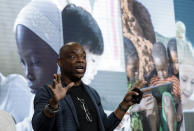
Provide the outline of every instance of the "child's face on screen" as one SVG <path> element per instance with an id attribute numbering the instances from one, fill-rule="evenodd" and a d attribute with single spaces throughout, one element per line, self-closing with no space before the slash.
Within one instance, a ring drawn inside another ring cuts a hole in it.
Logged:
<path id="1" fill-rule="evenodd" d="M 193 93 L 194 91 L 194 74 L 193 76 L 194 72 L 194 66 L 190 65 L 181 65 L 180 68 L 180 79 L 181 89 L 183 102 L 185 102 L 185 100 L 189 99 Z"/>
<path id="2" fill-rule="evenodd" d="M 168 77 L 168 61 L 163 60 L 158 57 L 153 57 L 154 59 L 154 63 L 156 67 L 157 71 L 158 77 L 160 77 L 160 79 L 164 79 Z"/>
<path id="3" fill-rule="evenodd" d="M 133 82 L 138 78 L 139 72 L 139 61 L 138 56 L 135 55 L 135 56 L 130 57 L 127 62 L 126 69 L 127 77 L 129 82 Z"/>
<path id="4" fill-rule="evenodd" d="M 26 77 L 28 80 L 29 87 L 33 90 L 31 91 L 34 92 L 39 88 L 45 84 L 49 81 L 53 79 L 53 74 L 57 72 L 57 55 L 53 49 L 44 41 L 40 38 L 34 33 L 23 25 L 18 25 L 16 31 L 16 39 L 18 50 L 18 52 L 21 62 L 23 65 Z"/>
<path id="5" fill-rule="evenodd" d="M 174 74 L 178 74 L 179 70 L 178 56 L 177 52 L 175 51 L 170 51 L 170 55 L 172 60 L 173 68 L 173 70 Z"/>

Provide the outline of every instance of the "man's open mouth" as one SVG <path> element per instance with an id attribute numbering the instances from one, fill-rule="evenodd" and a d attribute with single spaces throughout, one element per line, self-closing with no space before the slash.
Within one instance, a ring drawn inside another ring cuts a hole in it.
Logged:
<path id="1" fill-rule="evenodd" d="M 84 66 L 76 66 L 75 68 L 76 72 L 80 73 L 84 73 L 85 69 Z"/>

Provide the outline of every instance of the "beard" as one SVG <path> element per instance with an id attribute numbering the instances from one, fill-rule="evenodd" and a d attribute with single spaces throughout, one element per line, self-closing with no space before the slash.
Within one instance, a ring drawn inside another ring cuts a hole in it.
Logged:
<path id="1" fill-rule="evenodd" d="M 80 81 L 82 77 L 76 76 L 76 74 L 72 71 L 64 69 L 65 68 L 60 68 L 61 72 L 61 77 L 63 78 L 67 78 L 73 82 Z"/>

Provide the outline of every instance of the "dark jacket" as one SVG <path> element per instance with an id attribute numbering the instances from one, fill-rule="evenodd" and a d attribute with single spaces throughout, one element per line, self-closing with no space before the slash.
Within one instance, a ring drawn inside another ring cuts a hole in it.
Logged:
<path id="1" fill-rule="evenodd" d="M 39 90 L 36 94 L 34 101 L 34 114 L 32 120 L 32 124 L 34 131 L 77 131 L 79 127 L 79 124 L 75 108 L 72 100 L 69 94 L 66 95 L 64 99 L 62 99 L 59 103 L 60 110 L 56 115 L 56 116 L 52 118 L 48 118 L 44 115 L 43 110 L 48 102 L 52 95 L 52 93 L 48 87 L 46 86 L 45 86 Z M 120 120 L 112 113 L 107 117 L 102 107 L 102 106 L 99 95 L 98 94 L 94 89 L 84 84 L 84 88 L 90 97 L 97 111 L 99 127 L 100 131 L 112 131 L 120 122 Z"/>

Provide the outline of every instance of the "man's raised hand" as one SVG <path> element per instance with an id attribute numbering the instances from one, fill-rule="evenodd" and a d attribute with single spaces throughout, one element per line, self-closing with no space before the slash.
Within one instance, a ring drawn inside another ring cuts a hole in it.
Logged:
<path id="1" fill-rule="evenodd" d="M 143 87 L 146 83 L 147 82 L 141 80 L 137 82 L 127 93 L 124 98 L 122 103 L 126 103 L 123 105 L 127 108 L 132 105 L 136 103 L 133 102 L 133 96 L 137 96 L 141 95 L 137 92 L 133 90 L 136 88 L 140 90 L 142 87 L 143 89 Z M 143 93 L 147 91 L 148 90 L 144 90 L 144 91 L 141 92 Z"/>
<path id="2" fill-rule="evenodd" d="M 52 98 L 49 100 L 49 104 L 54 108 L 57 108 L 58 106 L 59 101 L 65 97 L 67 93 L 67 92 L 70 88 L 74 86 L 75 83 L 73 82 L 69 83 L 65 88 L 63 87 L 61 82 L 61 78 L 59 74 L 54 74 L 53 85 L 49 85 L 48 87 L 49 87 L 53 94 Z"/>
<path id="3" fill-rule="evenodd" d="M 138 98 L 139 94 L 139 93 L 133 90 L 135 89 L 136 89 L 136 88 L 140 90 L 145 84 L 146 83 L 141 80 L 137 82 L 132 88 L 132 89 L 129 90 L 123 99 L 123 100 L 119 105 L 117 109 L 115 111 L 115 113 L 114 111 L 116 117 L 121 120 L 125 114 L 127 110 L 128 110 L 131 105 L 135 104 L 133 100 L 134 96 L 136 97 L 137 96 Z"/>

